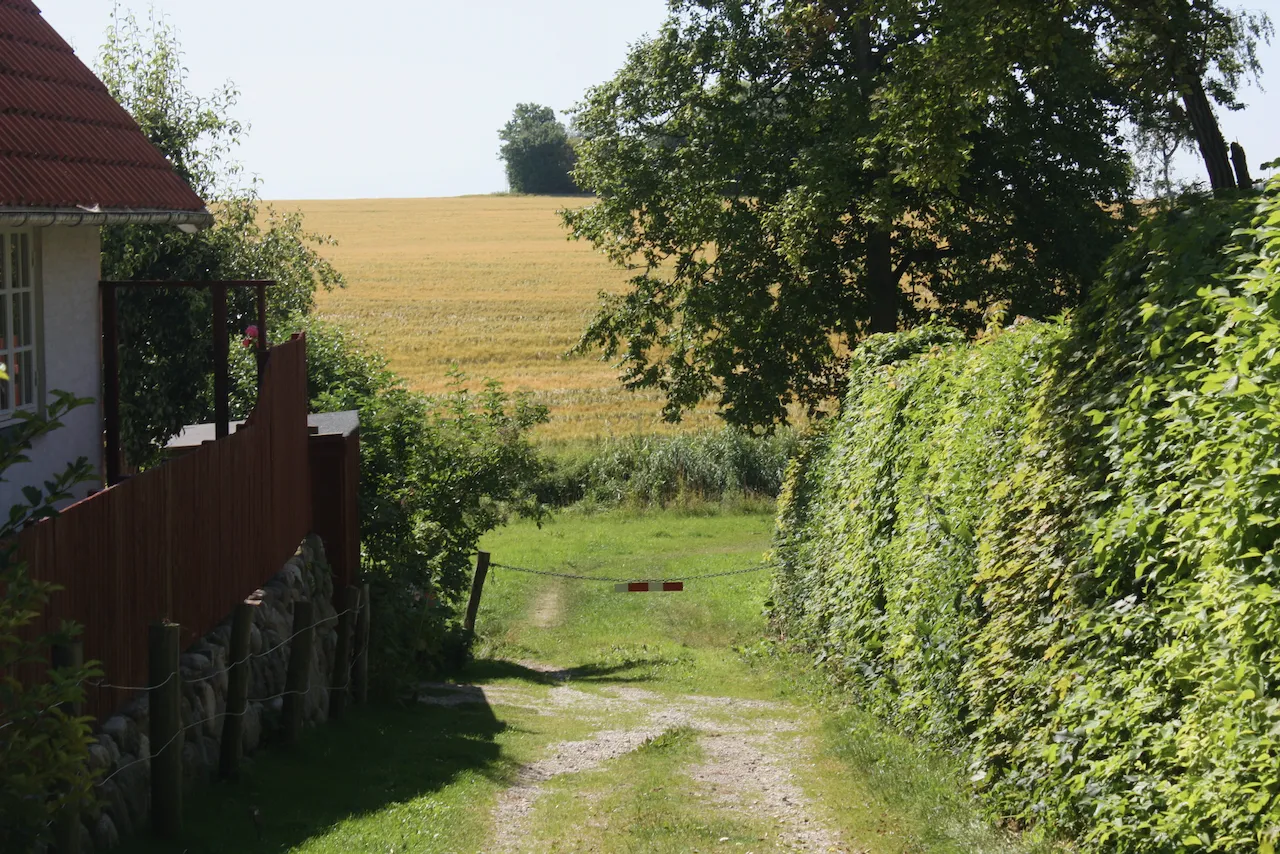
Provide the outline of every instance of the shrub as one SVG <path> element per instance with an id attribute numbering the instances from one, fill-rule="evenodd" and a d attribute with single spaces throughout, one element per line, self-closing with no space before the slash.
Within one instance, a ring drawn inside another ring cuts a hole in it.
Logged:
<path id="1" fill-rule="evenodd" d="M 1280 627 L 1280 185 L 1273 181 L 1262 201 L 1190 198 L 1152 217 L 1113 259 L 1088 302 L 1066 325 L 1025 324 L 971 344 L 943 343 L 898 351 L 888 365 L 863 358 L 840 419 L 809 439 L 788 481 L 779 517 L 773 615 L 780 628 L 811 646 L 856 695 L 880 714 L 963 753 L 994 812 L 1010 820 L 1076 836 L 1086 852 L 1273 851 L 1280 831 L 1280 701 L 1276 701 Z"/>
<path id="2" fill-rule="evenodd" d="M 713 502 L 777 496 L 788 459 L 797 443 L 791 430 L 758 437 L 737 429 L 727 428 L 695 434 L 628 436 L 570 446 L 548 455 L 545 473 L 539 480 L 536 489 L 540 501 L 553 506 L 566 506 L 580 501 L 600 505 L 668 505 L 674 502 Z"/>
<path id="3" fill-rule="evenodd" d="M 98 673 L 92 666 L 51 668 L 40 681 L 23 682 L 19 667 L 48 662 L 52 644 L 71 639 L 79 629 L 67 623 L 55 633 L 38 633 L 32 629 L 55 587 L 29 576 L 26 565 L 16 559 L 14 537 L 25 524 L 52 514 L 56 503 L 68 498 L 72 487 L 90 476 L 88 461 L 81 458 L 41 488 L 27 487 L 24 501 L 12 506 L 0 521 L 0 663 L 0 818 L 0 851 L 29 851 L 50 840 L 52 822 L 63 809 L 80 807 L 91 799 L 93 776 L 87 765 L 91 719 L 70 715 L 63 704 L 82 703 L 85 698 L 84 681 Z M 0 475 L 25 459 L 33 441 L 61 426 L 60 417 L 82 401 L 56 391 L 44 415 L 28 416 L 0 435 Z"/>
<path id="4" fill-rule="evenodd" d="M 459 643 L 455 618 L 470 581 L 470 561 L 481 535 L 502 523 L 512 511 L 536 516 L 540 508 L 529 489 L 541 467 L 528 435 L 530 428 L 546 420 L 546 408 L 531 404 L 524 395 L 509 396 L 491 381 L 480 394 L 468 391 L 460 374 L 451 393 L 434 399 L 408 390 L 383 359 L 350 333 L 315 319 L 298 319 L 293 326 L 307 329 L 309 392 L 313 411 L 359 410 L 361 427 L 361 481 L 359 499 L 363 575 L 374 587 L 376 647 L 372 662 L 383 688 L 393 688 L 398 677 L 441 665 L 448 651 Z"/>

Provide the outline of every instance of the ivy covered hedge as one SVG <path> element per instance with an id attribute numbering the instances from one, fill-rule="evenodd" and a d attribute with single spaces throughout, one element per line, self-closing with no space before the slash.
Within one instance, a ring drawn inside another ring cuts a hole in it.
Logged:
<path id="1" fill-rule="evenodd" d="M 857 698 L 886 718 L 963 754 L 994 813 L 1012 822 L 1078 838 L 1082 850 L 1102 852 L 1273 852 L 1280 832 L 1280 280 L 1280 182 L 1272 182 L 1262 201 L 1189 199 L 1151 218 L 1115 257 L 1086 305 L 1065 324 L 1020 323 L 971 343 L 939 328 L 871 339 L 860 349 L 843 416 L 810 438 L 792 467 L 780 510 L 773 618 L 786 635 L 810 646 Z"/>

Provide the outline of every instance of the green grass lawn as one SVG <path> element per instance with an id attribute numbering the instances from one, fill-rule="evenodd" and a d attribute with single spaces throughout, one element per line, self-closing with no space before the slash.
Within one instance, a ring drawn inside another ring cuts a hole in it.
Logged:
<path id="1" fill-rule="evenodd" d="M 620 691 L 639 692 L 687 709 L 718 697 L 748 705 L 717 713 L 708 701 L 706 714 L 746 730 L 782 715 L 811 748 L 812 761 L 795 767 L 796 783 L 811 801 L 815 816 L 860 850 L 879 854 L 1049 851 L 994 832 L 974 813 L 957 770 L 947 757 L 924 751 L 829 698 L 811 669 L 768 642 L 762 611 L 769 584 L 765 571 L 690 582 L 682 593 L 614 593 L 612 584 L 518 573 L 502 565 L 601 577 L 661 579 L 758 566 L 768 547 L 774 520 L 765 512 L 616 512 L 598 515 L 564 514 L 541 527 L 522 522 L 493 533 L 481 543 L 495 562 L 479 613 L 477 657 L 457 679 L 484 686 L 494 699 L 487 704 L 359 707 L 342 721 L 312 732 L 293 750 L 277 746 L 255 756 L 241 782 L 208 787 L 187 796 L 186 835 L 179 846 L 136 840 L 124 852 L 478 852 L 492 850 L 494 814 L 525 767 L 555 753 L 555 745 L 643 723 L 634 707 L 591 711 L 592 702 L 613 702 Z M 603 852 L 786 851 L 777 824 L 761 813 L 716 807 L 695 778 L 707 744 L 688 726 L 672 725 L 630 750 L 588 769 L 546 780 L 520 834 L 520 850 Z M 582 708 L 555 709 L 556 691 L 582 698 Z M 762 700 L 769 710 L 751 711 Z"/>

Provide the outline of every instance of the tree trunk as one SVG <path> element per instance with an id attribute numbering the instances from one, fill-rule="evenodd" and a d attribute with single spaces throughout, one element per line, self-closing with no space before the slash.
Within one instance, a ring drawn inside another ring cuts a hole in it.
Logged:
<path id="1" fill-rule="evenodd" d="M 893 274 L 891 233 L 886 229 L 877 229 L 869 232 L 866 243 L 866 268 L 867 294 L 870 304 L 870 333 L 893 332 L 898 328 L 901 293 Z"/>
<path id="2" fill-rule="evenodd" d="M 1234 189 L 1237 185 L 1224 138 L 1200 79 L 1195 77 L 1184 81 L 1181 88 L 1184 107 L 1191 122 L 1193 132 L 1209 174 L 1211 188 L 1215 191 Z"/>
<path id="3" fill-rule="evenodd" d="M 1230 146 L 1231 158 L 1235 173 L 1238 187 L 1243 190 L 1249 190 L 1253 188 L 1253 181 L 1248 169 L 1246 153 L 1242 146 L 1237 142 L 1233 142 Z"/>
<path id="4" fill-rule="evenodd" d="M 897 331 L 901 293 L 893 273 L 892 240 L 889 226 L 873 224 L 866 238 L 865 261 L 866 293 L 869 301 L 871 334 Z M 857 66 L 861 85 L 865 91 L 870 91 L 877 69 L 878 60 L 873 50 L 872 20 L 868 17 L 859 22 L 857 30 Z"/>

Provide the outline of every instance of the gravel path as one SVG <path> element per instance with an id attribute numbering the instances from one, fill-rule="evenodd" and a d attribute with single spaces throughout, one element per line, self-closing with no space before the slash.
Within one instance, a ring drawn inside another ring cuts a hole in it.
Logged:
<path id="1" fill-rule="evenodd" d="M 552 744 L 545 757 L 522 768 L 512 786 L 500 794 L 492 816 L 494 852 L 522 852 L 521 842 L 529 838 L 533 812 L 547 781 L 560 776 L 588 771 L 628 753 L 672 728 L 686 726 L 695 729 L 704 760 L 688 772 L 696 787 L 694 795 L 711 809 L 756 818 L 768 816 L 776 836 L 762 841 L 759 851 L 856 852 L 818 818 L 814 805 L 796 781 L 795 767 L 811 762 L 812 745 L 799 734 L 795 708 L 786 703 L 691 695 L 673 697 L 627 686 L 586 691 L 564 684 L 542 689 L 519 686 L 484 687 L 431 684 L 421 702 L 448 705 L 483 702 L 532 709 L 543 715 L 570 716 L 598 728 L 588 739 Z M 619 728 L 617 718 L 624 716 L 636 723 Z M 540 672 L 565 672 L 541 664 Z"/>

